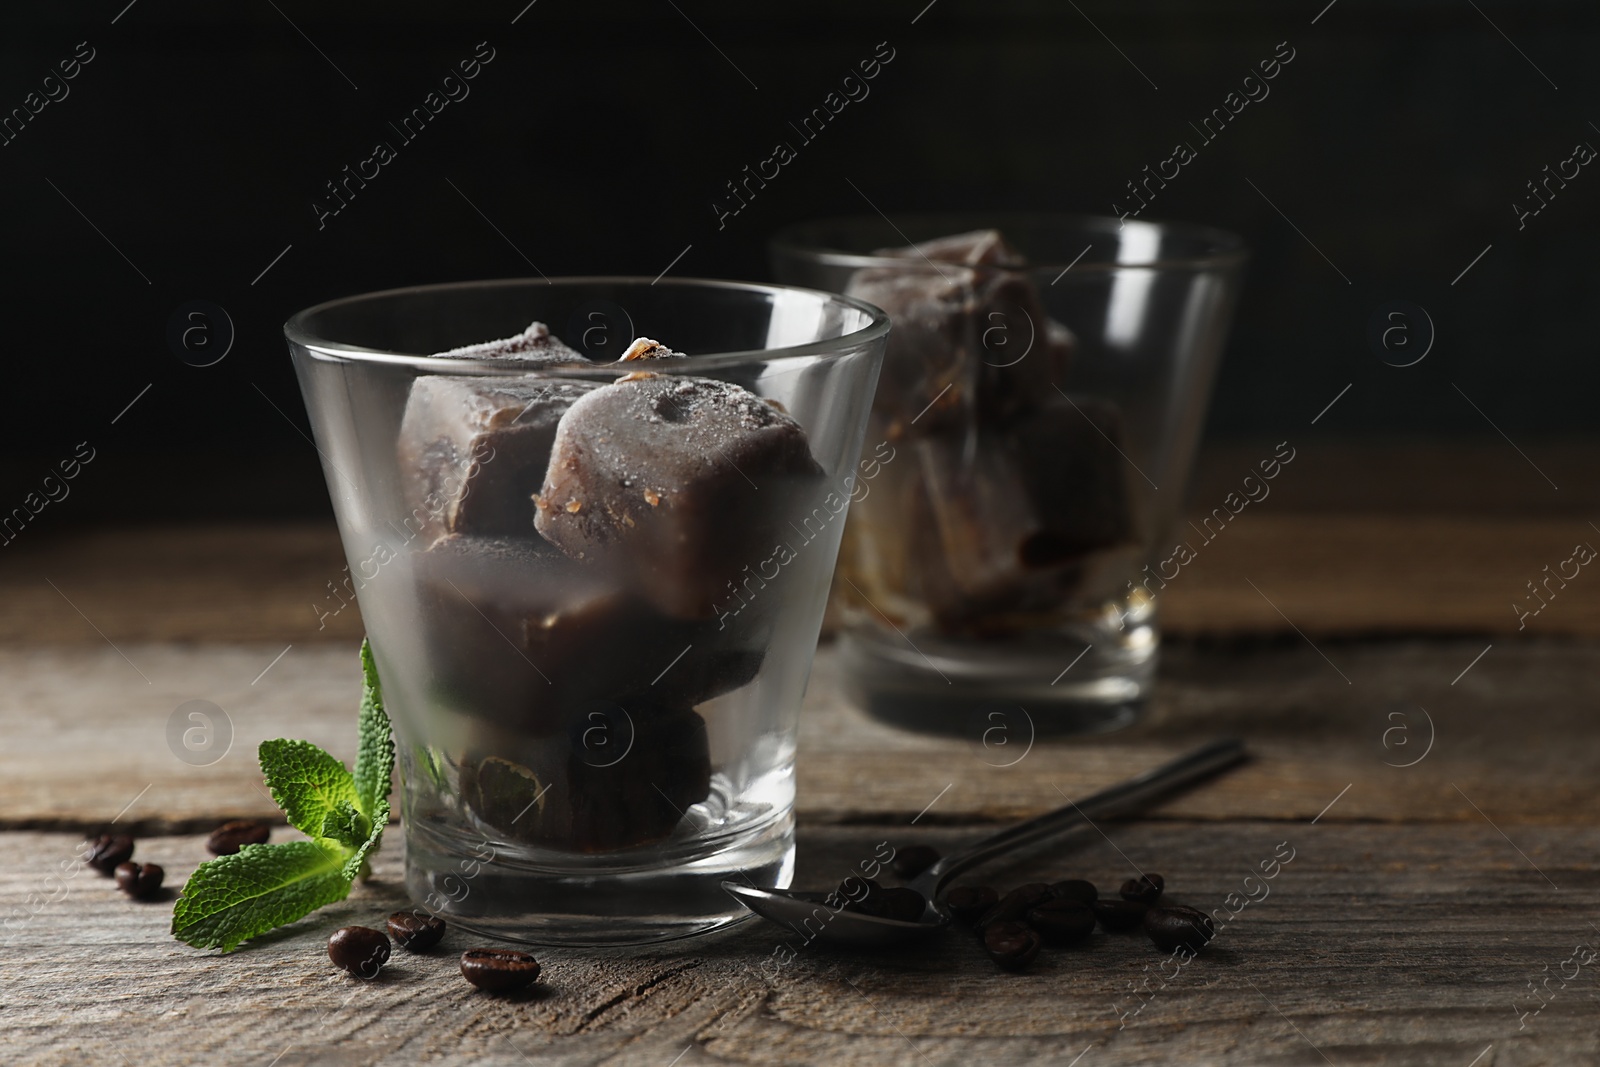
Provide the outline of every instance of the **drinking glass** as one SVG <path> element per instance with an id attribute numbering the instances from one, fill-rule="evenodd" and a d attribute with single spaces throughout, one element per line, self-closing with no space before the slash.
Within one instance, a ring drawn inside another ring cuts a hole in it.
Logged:
<path id="1" fill-rule="evenodd" d="M 881 311 L 846 297 L 779 286 L 681 279 L 543 278 L 405 288 L 336 300 L 296 314 L 285 328 L 396 736 L 407 889 L 418 903 L 470 931 L 536 943 L 592 945 L 652 942 L 710 931 L 745 915 L 718 883 L 733 876 L 761 886 L 787 886 L 793 869 L 795 722 L 812 661 L 889 324 Z M 565 363 L 515 353 L 437 353 L 524 332 L 535 321 L 578 351 Z M 617 364 L 618 355 L 640 334 L 692 355 Z"/>
<path id="2" fill-rule="evenodd" d="M 1157 664 L 1160 591 L 1174 578 L 1173 535 L 1246 255 L 1237 236 L 1205 227 L 1045 213 L 836 218 L 793 226 L 776 235 L 769 250 L 778 280 L 851 295 L 885 307 L 894 323 L 865 448 L 883 467 L 872 494 L 853 508 L 835 586 L 846 682 L 855 699 L 876 716 L 919 730 L 1019 734 L 1097 732 L 1131 723 L 1148 701 Z"/>

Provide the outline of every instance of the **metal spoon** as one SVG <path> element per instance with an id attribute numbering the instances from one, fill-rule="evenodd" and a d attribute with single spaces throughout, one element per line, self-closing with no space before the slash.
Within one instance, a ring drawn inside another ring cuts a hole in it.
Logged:
<path id="1" fill-rule="evenodd" d="M 981 863 L 1090 824 L 1091 819 L 1124 814 L 1140 808 L 1161 795 L 1198 782 L 1231 767 L 1245 757 L 1244 745 L 1238 740 L 1217 740 L 1165 765 L 1119 783 L 1080 802 L 1040 815 L 983 839 L 962 852 L 942 858 L 908 884 L 928 901 L 922 919 L 912 922 L 883 918 L 826 905 L 830 893 L 761 888 L 725 880 L 721 886 L 762 918 L 789 926 L 807 938 L 850 947 L 879 947 L 907 941 L 946 927 L 952 919 L 943 902 L 944 891 L 955 877 Z"/>

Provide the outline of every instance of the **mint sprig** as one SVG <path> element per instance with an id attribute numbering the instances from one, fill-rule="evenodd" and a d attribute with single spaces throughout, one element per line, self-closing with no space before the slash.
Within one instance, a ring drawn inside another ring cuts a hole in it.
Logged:
<path id="1" fill-rule="evenodd" d="M 364 680 L 359 720 L 359 746 L 354 772 L 320 748 L 306 741 L 279 739 L 262 742 L 258 754 L 266 783 L 291 824 L 313 840 L 245 846 L 236 854 L 203 862 L 189 878 L 174 908 L 172 934 L 192 946 L 232 951 L 242 942 L 299 919 L 324 906 L 346 898 L 369 853 L 377 848 L 388 820 L 394 756 L 391 728 L 369 642 L 363 641 L 361 652 Z"/>

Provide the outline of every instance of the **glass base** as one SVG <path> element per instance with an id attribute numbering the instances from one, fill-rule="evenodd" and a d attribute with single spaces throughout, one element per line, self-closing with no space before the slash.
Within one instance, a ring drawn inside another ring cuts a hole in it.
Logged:
<path id="1" fill-rule="evenodd" d="M 1124 728 L 1141 718 L 1154 684 L 1160 642 L 1153 622 L 1112 629 L 1095 622 L 1011 641 L 952 640 L 919 633 L 910 638 L 868 627 L 846 633 L 839 641 L 846 694 L 873 717 L 906 730 L 970 737 L 990 749 L 1003 766 L 1003 755 L 1021 753 L 1032 738 L 1100 733 Z"/>
<path id="2" fill-rule="evenodd" d="M 423 821 L 406 824 L 406 885 L 412 898 L 463 930 L 499 939 L 538 945 L 593 947 L 640 945 L 706 934 L 752 916 L 719 885 L 725 878 L 746 881 L 759 887 L 788 887 L 793 876 L 795 847 L 792 812 L 714 840 L 699 838 L 608 854 L 577 854 L 474 838 L 443 822 Z"/>

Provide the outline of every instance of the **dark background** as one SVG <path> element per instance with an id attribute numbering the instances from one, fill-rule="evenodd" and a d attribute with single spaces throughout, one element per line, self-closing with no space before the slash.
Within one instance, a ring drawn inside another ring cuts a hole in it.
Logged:
<path id="1" fill-rule="evenodd" d="M 1328 0 L 1219 3 L 924 0 L 771 6 L 688 0 L 586 5 L 567 0 L 316 5 L 297 0 L 214 4 L 97 0 L 91 3 L 8 5 L 0 38 L 0 111 L 10 111 L 85 40 L 96 56 L 0 155 L 9 349 L 0 468 L 0 511 L 8 511 L 83 440 L 97 451 L 68 500 L 45 509 L 40 526 L 197 516 L 283 516 L 327 513 L 326 494 L 279 326 L 296 309 L 337 296 L 406 284 L 535 274 L 658 273 L 689 245 L 673 274 L 766 278 L 765 241 L 782 224 L 828 214 L 929 209 L 1033 208 L 1108 213 L 1131 179 L 1195 137 L 1190 128 L 1285 41 L 1295 58 L 1142 216 L 1210 223 L 1244 233 L 1254 253 L 1207 430 L 1211 440 L 1358 435 L 1368 441 L 1499 439 L 1488 420 L 1530 452 L 1594 435 L 1597 385 L 1593 305 L 1600 168 L 1588 167 L 1520 232 L 1512 205 L 1540 173 L 1600 138 L 1595 62 L 1600 10 L 1594 3 Z M 719 230 L 711 203 L 745 164 L 754 165 L 884 40 L 896 58 L 744 211 Z M 1407 369 L 1384 365 L 1365 339 L 1369 317 L 1397 298 L 1425 306 L 1439 333 L 1428 359 Z M 211 367 L 186 366 L 165 339 L 173 311 L 195 298 L 225 307 L 238 332 L 230 354 Z M 485 40 L 495 59 L 408 145 L 389 129 Z M 319 231 L 312 201 L 383 139 L 399 156 Z M 1314 428 L 1307 423 L 1349 382 L 1352 389 Z"/>

